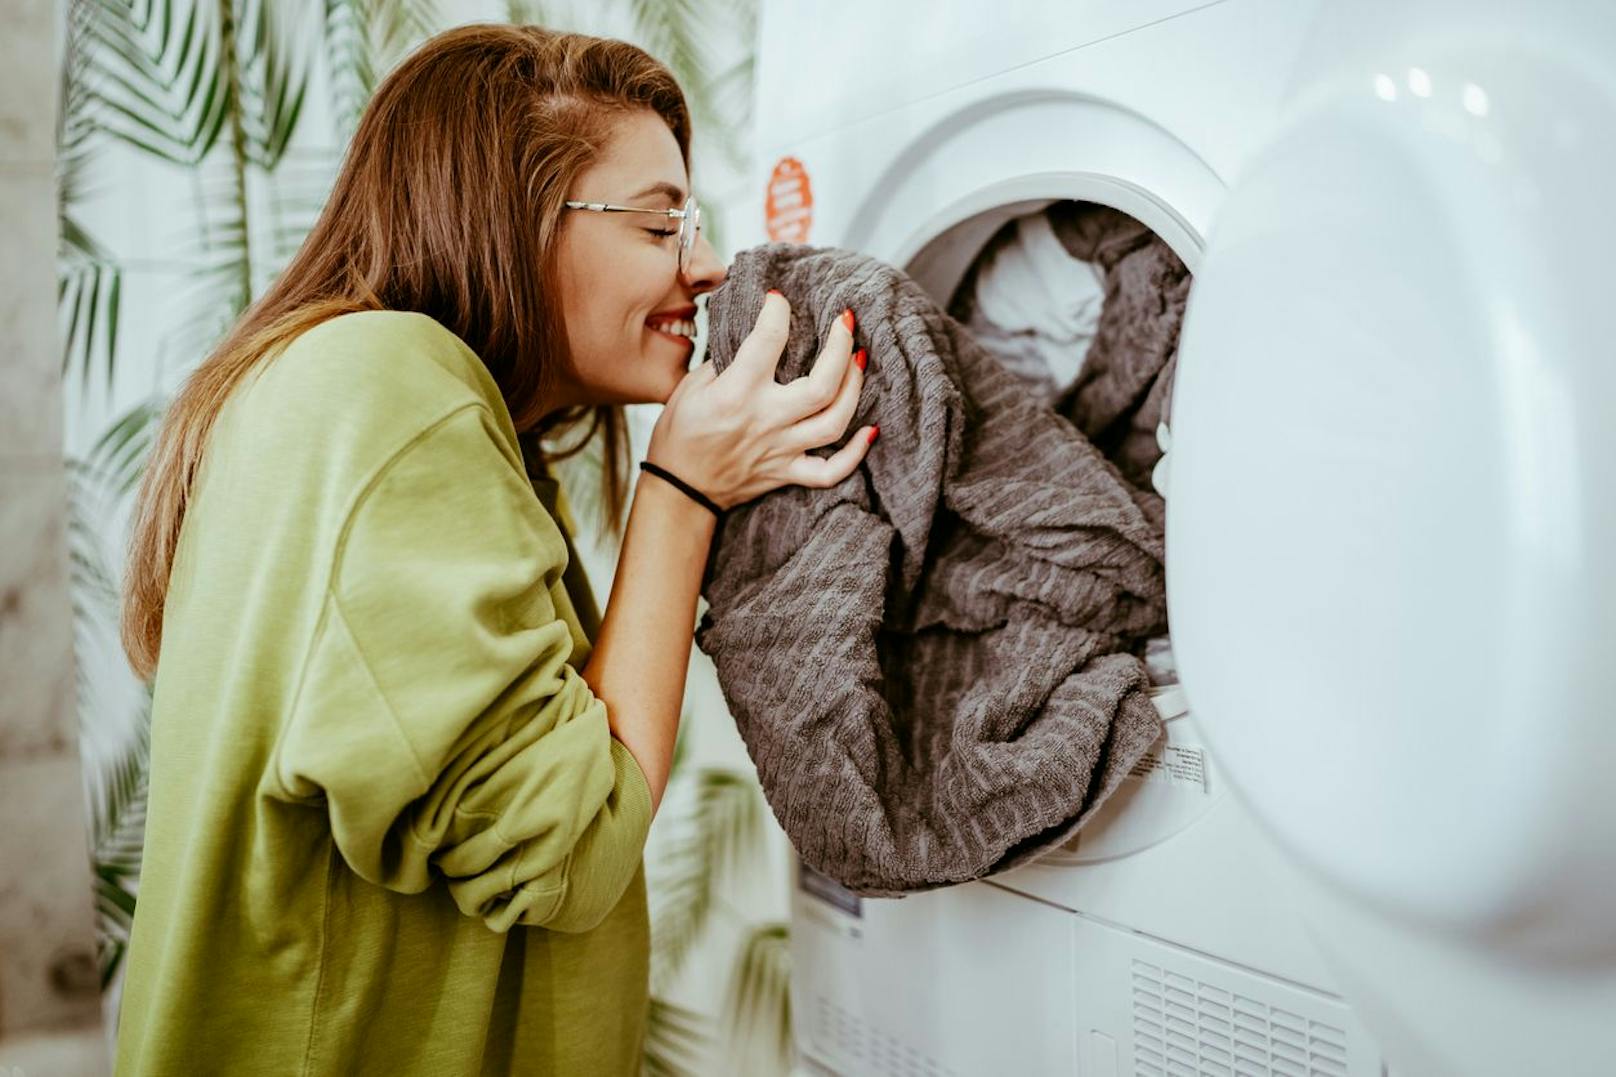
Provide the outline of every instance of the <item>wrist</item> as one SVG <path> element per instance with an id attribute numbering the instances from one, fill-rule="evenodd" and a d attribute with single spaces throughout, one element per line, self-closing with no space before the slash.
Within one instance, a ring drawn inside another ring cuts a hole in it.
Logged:
<path id="1" fill-rule="evenodd" d="M 710 495 L 671 469 L 663 466 L 649 459 L 644 459 L 639 466 L 642 473 L 649 473 L 683 494 L 687 499 L 700 506 L 717 520 L 721 520 L 725 511 Z"/>
<path id="2" fill-rule="evenodd" d="M 644 470 L 639 470 L 634 497 L 637 503 L 642 497 L 660 514 L 673 517 L 682 529 L 696 530 L 710 537 L 716 528 L 717 518 L 712 512 L 687 494 L 661 477 Z"/>

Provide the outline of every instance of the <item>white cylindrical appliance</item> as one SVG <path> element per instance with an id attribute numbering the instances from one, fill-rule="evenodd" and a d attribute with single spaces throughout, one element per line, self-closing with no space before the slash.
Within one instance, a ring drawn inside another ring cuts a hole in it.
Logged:
<path id="1" fill-rule="evenodd" d="M 1616 500 L 1604 469 L 1616 456 L 1616 379 L 1604 313 L 1616 225 L 1616 7 L 1599 3 L 1378 2 L 1327 5 L 1298 66 L 1300 81 L 1281 126 L 1238 179 L 1218 216 L 1187 315 L 1175 392 L 1168 545 L 1170 615 L 1180 670 L 1213 752 L 1249 811 L 1309 878 L 1305 915 L 1392 1054 L 1418 1073 L 1597 1072 L 1616 1007 L 1616 811 L 1604 766 L 1616 751 L 1606 694 L 1616 685 L 1616 609 L 1608 551 L 1616 545 Z"/>

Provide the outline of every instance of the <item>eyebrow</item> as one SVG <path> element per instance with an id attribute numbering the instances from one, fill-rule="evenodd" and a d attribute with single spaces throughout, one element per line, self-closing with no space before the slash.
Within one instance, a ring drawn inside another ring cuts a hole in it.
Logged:
<path id="1" fill-rule="evenodd" d="M 684 203 L 686 196 L 684 190 L 676 185 L 665 181 L 660 181 L 645 188 L 631 196 L 632 199 L 638 199 L 657 194 L 665 196 L 678 203 Z"/>

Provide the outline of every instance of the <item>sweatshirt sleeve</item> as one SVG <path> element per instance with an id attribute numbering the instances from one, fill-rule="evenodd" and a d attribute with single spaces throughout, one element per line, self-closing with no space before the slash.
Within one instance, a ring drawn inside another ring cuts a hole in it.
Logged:
<path id="1" fill-rule="evenodd" d="M 277 783 L 293 799 L 323 799 L 339 852 L 356 873 L 373 883 L 405 893 L 423 892 L 441 874 L 460 909 L 502 932 L 517 924 L 576 933 L 594 928 L 616 904 L 639 868 L 652 814 L 649 783 L 631 753 L 609 733 L 605 706 L 567 660 L 573 639 L 550 594 L 565 568 L 566 545 L 483 406 L 474 404 L 441 420 L 388 460 L 356 502 L 340 540 L 319 628 L 276 759 Z"/>

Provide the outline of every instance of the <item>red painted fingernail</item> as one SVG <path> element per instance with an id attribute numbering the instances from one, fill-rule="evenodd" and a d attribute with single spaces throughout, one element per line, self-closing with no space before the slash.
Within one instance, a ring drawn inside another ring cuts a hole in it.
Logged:
<path id="1" fill-rule="evenodd" d="M 853 358 L 859 369 L 864 370 L 866 366 L 867 358 L 867 353 L 866 349 L 861 348 L 855 354 Z"/>
<path id="2" fill-rule="evenodd" d="M 767 294 L 777 295 L 781 295 L 783 298 L 783 293 L 776 289 L 769 289 Z"/>
<path id="3" fill-rule="evenodd" d="M 873 443 L 879 433 L 879 424 L 873 426 L 868 436 L 868 442 Z"/>
<path id="4" fill-rule="evenodd" d="M 855 318 L 851 309 L 847 308 L 842 316 L 843 323 L 850 333 L 854 330 Z"/>

